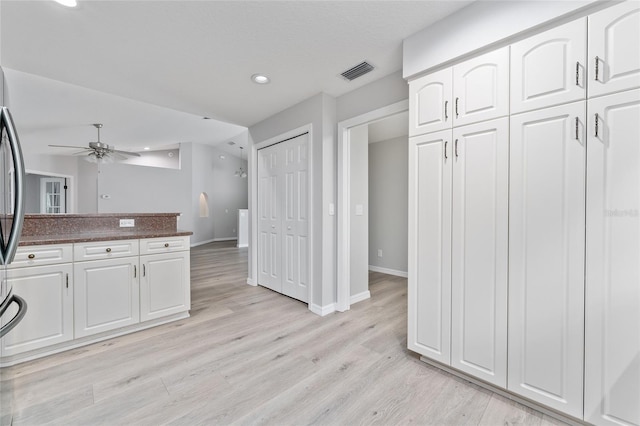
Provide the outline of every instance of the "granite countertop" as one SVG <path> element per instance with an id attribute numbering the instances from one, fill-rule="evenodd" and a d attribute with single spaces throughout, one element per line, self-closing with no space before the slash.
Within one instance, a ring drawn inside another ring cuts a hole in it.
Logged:
<path id="1" fill-rule="evenodd" d="M 68 234 L 31 236 L 21 237 L 19 246 L 43 245 L 48 244 L 61 244 L 104 241 L 130 239 L 157 238 L 181 236 L 191 236 L 193 233 L 189 231 L 178 231 L 136 231 L 95 233 L 93 232 Z"/>

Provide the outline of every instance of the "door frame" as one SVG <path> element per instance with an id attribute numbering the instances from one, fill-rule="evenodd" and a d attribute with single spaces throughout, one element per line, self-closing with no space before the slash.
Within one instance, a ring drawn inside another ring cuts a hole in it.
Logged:
<path id="1" fill-rule="evenodd" d="M 355 127 L 376 122 L 386 118 L 409 110 L 409 100 L 406 99 L 340 122 L 338 123 L 337 178 L 338 201 L 337 212 L 338 217 L 337 226 L 337 279 L 336 310 L 343 312 L 349 310 L 351 305 L 350 294 L 350 270 L 351 266 L 350 251 L 351 244 L 350 239 L 351 230 L 350 217 L 350 208 L 351 162 L 350 153 L 351 149 L 350 130 Z"/>
<path id="2" fill-rule="evenodd" d="M 67 186 L 70 187 L 66 194 L 67 207 L 66 212 L 67 214 L 75 213 L 76 209 L 76 199 L 75 194 L 76 192 L 74 182 L 74 176 L 54 172 L 42 171 L 31 169 L 25 169 L 25 173 L 28 174 L 40 175 L 43 177 L 66 178 L 67 182 Z M 12 180 L 13 178 L 13 173 L 12 175 Z M 12 181 L 12 186 L 13 184 L 13 179 Z"/>
<path id="3" fill-rule="evenodd" d="M 307 252 L 308 272 L 308 306 L 311 310 L 313 299 L 313 261 L 314 233 L 313 229 L 314 211 L 312 203 L 314 196 L 313 157 L 313 139 L 312 124 L 308 124 L 251 145 L 248 153 L 249 187 L 249 207 L 250 241 L 249 247 L 250 253 L 250 272 L 246 283 L 253 286 L 258 286 L 258 219 L 257 215 L 258 203 L 258 150 L 274 145 L 305 133 L 308 133 L 307 165 L 308 175 L 307 189 L 308 221 L 308 248 Z"/>

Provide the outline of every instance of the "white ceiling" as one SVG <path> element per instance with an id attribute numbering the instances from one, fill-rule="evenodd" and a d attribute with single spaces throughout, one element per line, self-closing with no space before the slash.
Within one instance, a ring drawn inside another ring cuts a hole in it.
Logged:
<path id="1" fill-rule="evenodd" d="M 175 1 L 82 1 L 76 9 L 65 8 L 52 1 L 2 0 L 0 8 L 0 63 L 3 67 L 191 114 L 198 118 L 205 116 L 242 126 L 249 126 L 320 92 L 338 96 L 399 70 L 402 63 L 402 39 L 467 5 L 470 1 Z M 140 141 L 143 133 L 153 134 L 152 126 L 132 137 L 116 133 L 109 136 L 108 118 L 77 117 L 73 117 L 74 123 L 83 122 L 91 138 L 91 122 L 105 122 L 104 140 L 119 147 Z M 377 67 L 372 73 L 350 83 L 338 74 L 365 59 Z M 47 123 L 28 122 L 33 128 L 60 125 L 70 126 L 62 111 L 54 122 Z M 249 77 L 257 72 L 267 74 L 273 81 L 268 85 L 255 85 Z M 44 102 L 61 110 L 67 108 L 64 98 Z M 77 111 L 67 111 L 66 118 L 76 115 Z"/>

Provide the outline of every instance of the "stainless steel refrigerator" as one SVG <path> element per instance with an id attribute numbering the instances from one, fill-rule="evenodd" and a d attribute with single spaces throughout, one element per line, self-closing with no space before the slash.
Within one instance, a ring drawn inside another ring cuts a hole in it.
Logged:
<path id="1" fill-rule="evenodd" d="M 11 114 L 7 105 L 8 101 L 8 94 L 2 69 L 0 68 L 0 241 L 0 361 L 3 355 L 4 338 L 22 319 L 26 313 L 27 307 L 26 301 L 13 291 L 11 283 L 7 278 L 7 266 L 12 262 L 18 245 L 24 218 L 24 179 L 25 173 L 23 157 L 18 137 Z M 0 367 L 0 425 L 11 425 L 13 417 L 14 385 L 10 368 Z"/>

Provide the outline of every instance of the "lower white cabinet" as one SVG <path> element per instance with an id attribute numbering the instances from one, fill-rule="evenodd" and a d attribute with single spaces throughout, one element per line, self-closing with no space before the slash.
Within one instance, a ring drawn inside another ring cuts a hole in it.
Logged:
<path id="1" fill-rule="evenodd" d="M 187 311 L 190 307 L 190 258 L 188 250 L 168 253 L 147 255 L 140 256 L 140 265 L 142 272 L 140 280 L 140 320 L 145 321 Z"/>
<path id="2" fill-rule="evenodd" d="M 75 289 L 74 303 L 75 311 L 75 338 L 91 335 L 135 324 L 140 321 L 138 264 L 138 256 L 74 263 Z"/>
<path id="3" fill-rule="evenodd" d="M 578 418 L 582 418 L 583 404 L 585 200 L 585 173 L 586 151 L 584 112 L 585 101 L 517 115 L 511 117 L 510 158 L 509 237 L 509 309 L 508 390 Z"/>
<path id="4" fill-rule="evenodd" d="M 587 216 L 585 362 L 585 421 L 600 425 L 640 425 L 640 89 L 592 99 L 588 104 L 589 117 L 587 159 Z"/>
<path id="5" fill-rule="evenodd" d="M 10 356 L 72 340 L 74 336 L 73 331 L 73 286 L 72 263 L 12 269 L 7 270 L 7 279 L 13 288 L 13 292 L 28 301 L 28 307 L 26 315 L 13 331 L 5 336 L 2 341 L 4 355 Z M 6 318 L 12 318 L 15 313 L 15 306 L 10 306 Z"/>

